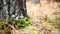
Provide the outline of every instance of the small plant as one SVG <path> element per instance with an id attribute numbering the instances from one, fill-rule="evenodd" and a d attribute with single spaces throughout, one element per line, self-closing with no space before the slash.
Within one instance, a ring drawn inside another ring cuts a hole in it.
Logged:
<path id="1" fill-rule="evenodd" d="M 17 20 L 12 19 L 14 18 L 9 18 L 8 20 L 8 24 L 9 23 L 15 27 L 17 29 L 21 29 L 19 28 L 25 27 L 31 25 L 31 22 L 29 16 L 25 17 L 21 18 L 23 17 L 21 17 Z"/>
<path id="2" fill-rule="evenodd" d="M 15 23 L 16 28 L 19 28 L 31 25 L 31 22 L 29 18 L 23 17 L 25 18 L 19 18 L 19 20 L 16 20 Z"/>

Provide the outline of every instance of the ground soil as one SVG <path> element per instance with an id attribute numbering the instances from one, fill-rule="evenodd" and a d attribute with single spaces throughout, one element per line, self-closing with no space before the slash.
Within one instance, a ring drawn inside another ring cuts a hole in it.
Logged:
<path id="1" fill-rule="evenodd" d="M 32 29 L 39 31 L 39 34 L 59 34 L 59 33 L 53 26 L 49 25 L 48 24 L 49 28 L 50 29 L 46 29 L 45 25 L 46 25 L 44 21 L 44 17 L 47 15 L 50 15 L 55 12 L 59 12 L 60 10 L 60 2 L 47 1 L 41 0 L 39 4 L 38 2 L 37 4 L 31 2 L 31 0 L 30 0 L 28 1 L 27 2 L 27 12 L 31 19 L 33 25 L 31 26 L 35 27 Z"/>

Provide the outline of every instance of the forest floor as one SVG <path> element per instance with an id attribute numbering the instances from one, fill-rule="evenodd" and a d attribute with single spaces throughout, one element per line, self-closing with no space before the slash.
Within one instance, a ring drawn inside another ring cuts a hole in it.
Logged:
<path id="1" fill-rule="evenodd" d="M 48 16 L 53 14 L 55 12 L 60 12 L 60 2 L 54 2 L 42 1 L 41 2 L 36 4 L 31 2 L 32 1 L 27 1 L 27 12 L 31 19 L 32 23 L 33 24 L 31 28 L 39 33 L 36 34 L 59 34 L 60 34 L 59 32 L 60 32 L 59 30 L 58 32 L 58 29 L 54 28 L 56 27 L 52 25 L 45 22 L 45 20 L 46 14 Z M 53 18 L 56 16 L 51 16 L 52 18 L 52 20 L 55 20 Z M 56 25 L 56 24 L 55 23 L 55 25 Z"/>

